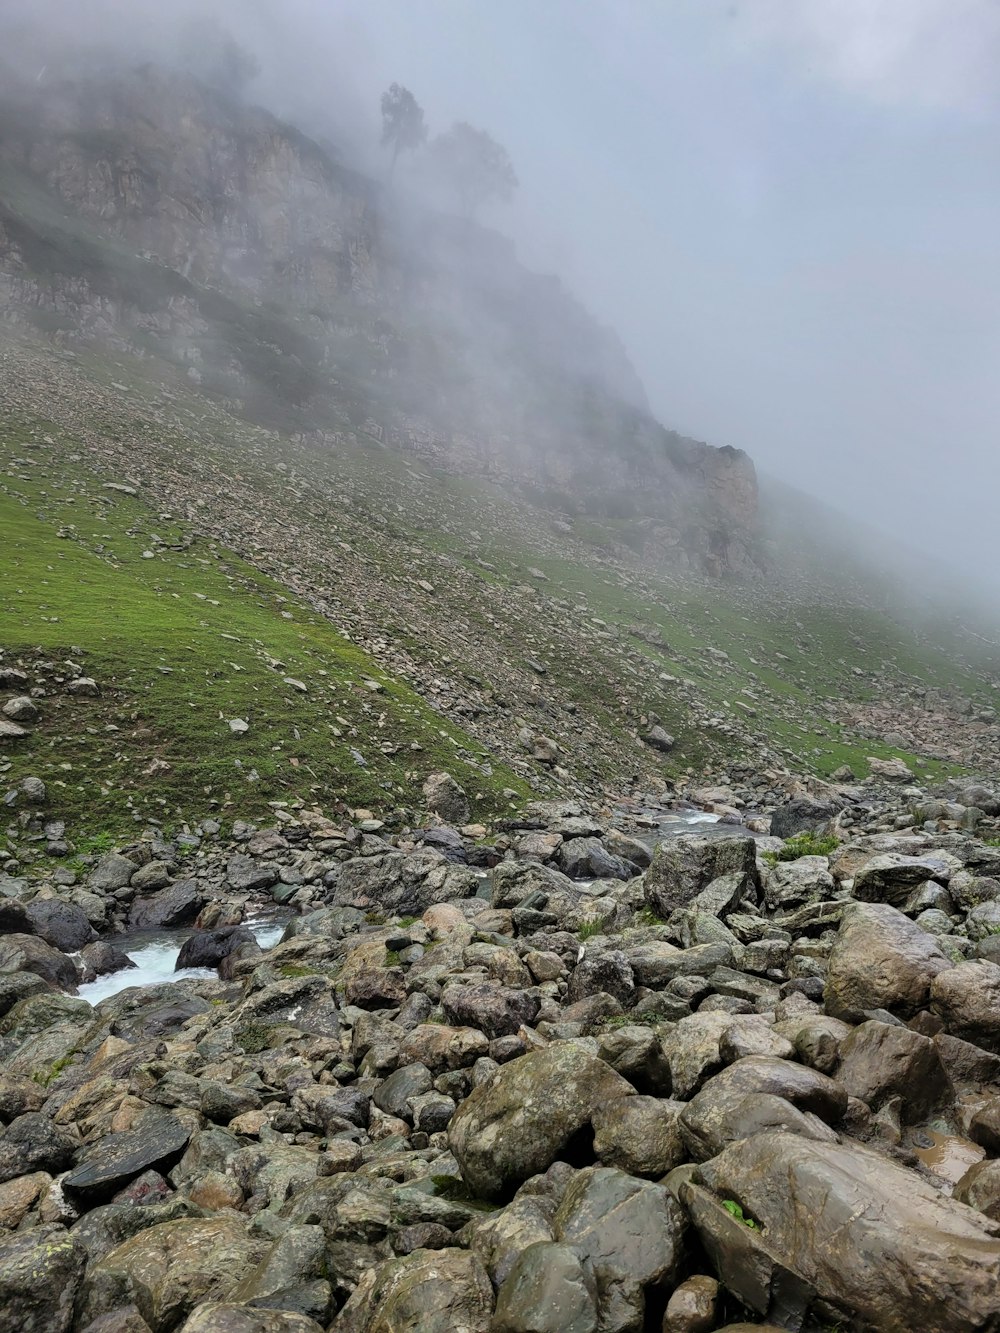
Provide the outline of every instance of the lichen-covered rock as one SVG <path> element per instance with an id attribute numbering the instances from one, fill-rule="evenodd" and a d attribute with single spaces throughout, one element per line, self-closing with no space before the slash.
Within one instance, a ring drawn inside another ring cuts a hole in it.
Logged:
<path id="1" fill-rule="evenodd" d="M 741 877 L 741 892 L 758 894 L 760 883 L 756 860 L 756 843 L 750 834 L 721 838 L 715 838 L 694 834 L 684 834 L 660 843 L 654 851 L 651 863 L 645 874 L 644 891 L 647 904 L 664 919 L 677 908 L 685 906 L 713 881 L 730 873 Z"/>
<path id="2" fill-rule="evenodd" d="M 144 1229 L 89 1267 L 81 1296 L 81 1323 L 85 1327 L 88 1320 L 133 1303 L 154 1333 L 169 1333 L 203 1300 L 224 1300 L 250 1268 L 259 1263 L 269 1247 L 267 1241 L 248 1234 L 244 1220 L 231 1214 L 210 1218 L 167 1222 Z"/>
<path id="3" fill-rule="evenodd" d="M 86 1253 L 70 1234 L 58 1225 L 45 1225 L 0 1241 L 0 1328 L 18 1333 L 67 1333 L 72 1326 L 75 1296 L 85 1265 Z"/>

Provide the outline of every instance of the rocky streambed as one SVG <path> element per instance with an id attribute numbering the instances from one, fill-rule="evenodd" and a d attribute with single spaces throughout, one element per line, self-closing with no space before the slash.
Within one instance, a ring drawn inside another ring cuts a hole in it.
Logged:
<path id="1" fill-rule="evenodd" d="M 0 887 L 0 1327 L 43 1333 L 410 1333 L 595 1333 L 652 1330 L 687 1333 L 751 1324 L 797 1329 L 992 1330 L 1000 1324 L 1000 797 L 979 787 L 977 804 L 901 786 L 787 784 L 784 789 L 717 788 L 711 825 L 685 824 L 638 801 L 609 812 L 544 802 L 498 830 L 440 824 L 392 833 L 372 817 L 337 826 L 316 811 L 287 811 L 272 829 L 237 826 L 225 843 L 212 825 L 171 844 L 155 831 L 77 872 L 7 874 Z"/>

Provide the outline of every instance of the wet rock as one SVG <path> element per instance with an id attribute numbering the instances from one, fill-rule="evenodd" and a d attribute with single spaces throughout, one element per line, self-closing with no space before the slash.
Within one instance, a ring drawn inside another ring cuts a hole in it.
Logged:
<path id="1" fill-rule="evenodd" d="M 323 1333 L 323 1327 L 312 1318 L 290 1311 L 255 1308 L 242 1304 L 223 1302 L 207 1302 L 198 1306 L 181 1327 L 180 1333 Z M 94 1333 L 100 1333 L 95 1327 Z"/>
<path id="2" fill-rule="evenodd" d="M 45 1115 L 34 1111 L 19 1116 L 10 1123 L 0 1138 L 0 1182 L 5 1182 L 34 1171 L 45 1171 L 53 1176 L 71 1166 L 80 1141 Z"/>
<path id="3" fill-rule="evenodd" d="M 211 931 L 195 931 L 183 942 L 175 964 L 175 971 L 190 968 L 217 968 L 222 960 L 243 944 L 257 944 L 252 932 L 247 926 L 237 925 Z"/>
<path id="4" fill-rule="evenodd" d="M 424 1250 L 366 1271 L 335 1322 L 336 1333 L 389 1333 L 393 1330 L 418 1330 L 422 1333 L 489 1333 L 494 1303 L 492 1286 L 479 1260 L 471 1253 L 457 1248 L 435 1251 Z"/>
<path id="5" fill-rule="evenodd" d="M 967 1205 L 995 1222 L 1000 1222 L 1000 1161 L 994 1159 L 978 1162 L 970 1167 L 955 1186 L 952 1196 L 956 1201 Z"/>
<path id="6" fill-rule="evenodd" d="M 567 992 L 567 1001 L 572 1003 L 594 994 L 600 993 L 611 994 L 624 1008 L 631 1002 L 635 989 L 635 980 L 633 970 L 625 954 L 616 950 L 609 950 L 599 954 L 588 954 L 576 966 L 570 979 Z"/>
<path id="7" fill-rule="evenodd" d="M 637 874 L 637 867 L 610 852 L 599 838 L 593 837 L 571 838 L 560 846 L 557 856 L 561 869 L 570 879 L 611 879 L 626 880 Z"/>
<path id="8" fill-rule="evenodd" d="M 708 1333 L 715 1325 L 719 1291 L 719 1285 L 714 1279 L 704 1275 L 696 1275 L 688 1278 L 676 1288 L 669 1299 L 663 1321 L 663 1333 Z"/>
<path id="9" fill-rule="evenodd" d="M 50 945 L 64 953 L 76 952 L 98 937 L 85 913 L 75 904 L 56 898 L 46 898 L 36 897 L 27 905 L 26 912 L 33 933 Z"/>
<path id="10" fill-rule="evenodd" d="M 84 971 L 84 979 L 89 980 L 116 972 L 136 968 L 134 962 L 119 948 L 107 941 L 96 941 L 83 947 L 79 954 Z"/>
<path id="11" fill-rule="evenodd" d="M 598 1108 L 593 1115 L 594 1151 L 604 1166 L 615 1167 L 632 1175 L 658 1179 L 688 1158 L 679 1122 L 685 1103 L 662 1098 L 638 1095 L 617 1100 L 606 1107 Z"/>
<path id="12" fill-rule="evenodd" d="M 858 1145 L 814 1142 L 795 1135 L 764 1133 L 732 1146 L 699 1168 L 692 1182 L 680 1188 L 699 1233 L 725 1284 L 740 1299 L 764 1316 L 778 1305 L 791 1318 L 817 1295 L 845 1317 L 889 1333 L 907 1333 L 916 1327 L 929 1333 L 954 1333 L 993 1325 L 1000 1313 L 1000 1227 L 950 1199 L 915 1174 Z M 718 1200 L 735 1200 L 759 1228 L 752 1232 L 725 1212 Z M 738 1241 L 745 1245 L 742 1261 L 736 1249 Z M 734 1234 L 728 1223 L 734 1224 L 744 1235 Z"/>
<path id="13" fill-rule="evenodd" d="M 819 1138 L 831 1137 L 824 1126 L 840 1122 L 847 1108 L 847 1094 L 844 1088 L 828 1077 L 797 1063 L 766 1056 L 751 1056 L 736 1062 L 713 1077 L 687 1105 L 679 1120 L 686 1145 L 694 1160 L 704 1160 L 720 1151 L 730 1142 L 773 1124 L 776 1116 L 789 1131 Z M 794 1111 L 790 1114 L 776 1101 L 788 1104 Z M 818 1125 L 809 1117 L 814 1117 L 823 1123 Z"/>
<path id="14" fill-rule="evenodd" d="M 982 959 L 962 963 L 936 976 L 931 984 L 931 1007 L 944 1021 L 950 1033 L 995 1053 L 1000 1053 L 1000 966 Z"/>
<path id="15" fill-rule="evenodd" d="M 407 991 L 403 972 L 397 968 L 368 968 L 352 975 L 346 983 L 345 997 L 346 1003 L 365 1009 L 397 1009 L 405 1002 Z"/>
<path id="16" fill-rule="evenodd" d="M 0 938 L 0 971 L 31 972 L 51 985 L 74 993 L 79 978 L 76 966 L 72 959 L 53 946 L 32 935 L 10 934 Z"/>
<path id="17" fill-rule="evenodd" d="M 556 1239 L 574 1251 L 596 1280 L 599 1328 L 610 1330 L 642 1330 L 648 1292 L 671 1285 L 686 1256 L 687 1218 L 679 1204 L 664 1186 L 636 1179 L 616 1169 L 596 1167 L 580 1171 L 567 1189 L 553 1222 Z"/>
<path id="18" fill-rule="evenodd" d="M 576 1152 L 592 1152 L 591 1118 L 597 1109 L 618 1098 L 633 1094 L 633 1087 L 606 1064 L 577 1047 L 561 1044 L 531 1053 L 500 1067 L 487 1082 L 475 1089 L 456 1111 L 448 1130 L 449 1147 L 459 1163 L 463 1178 L 475 1194 L 493 1199 L 509 1196 L 518 1184 L 546 1168 L 559 1157 Z"/>
<path id="19" fill-rule="evenodd" d="M 915 888 L 930 880 L 949 878 L 952 867 L 942 858 L 917 858 L 894 853 L 885 853 L 876 856 L 864 864 L 855 876 L 853 892 L 857 900 L 902 906 Z"/>
<path id="20" fill-rule="evenodd" d="M 934 939 L 890 905 L 854 903 L 845 908 L 837 938 L 829 958 L 824 993 L 824 1002 L 829 1015 L 851 1022 L 862 1020 L 871 1010 L 884 1009 L 907 1018 L 928 1004 L 933 978 L 953 966 Z"/>
<path id="21" fill-rule="evenodd" d="M 278 868 L 272 863 L 259 860 L 241 853 L 237 853 L 229 857 L 226 869 L 226 879 L 229 886 L 237 891 L 244 891 L 268 888 L 278 880 Z"/>
<path id="22" fill-rule="evenodd" d="M 654 851 L 651 863 L 645 874 L 644 888 L 645 902 L 664 920 L 677 908 L 686 906 L 699 893 L 720 877 L 735 874 L 741 878 L 741 892 L 756 894 L 759 889 L 759 878 L 756 861 L 756 843 L 751 835 L 720 838 L 710 838 L 695 834 L 685 834 L 660 843 Z"/>
<path id="23" fill-rule="evenodd" d="M 902 1123 L 919 1123 L 952 1098 L 953 1091 L 935 1043 L 929 1038 L 907 1028 L 870 1020 L 854 1029 L 840 1044 L 841 1064 L 836 1076 L 849 1095 L 867 1103 L 876 1110 L 893 1097 L 902 1098 Z"/>
<path id="24" fill-rule="evenodd" d="M 141 1126 L 132 1130 L 109 1134 L 99 1139 L 86 1150 L 76 1168 L 67 1175 L 63 1183 L 65 1188 L 91 1205 L 107 1199 L 134 1178 L 150 1168 L 165 1173 L 179 1160 L 190 1137 L 190 1131 L 174 1115 L 153 1113 L 144 1117 Z"/>
<path id="25" fill-rule="evenodd" d="M 19 1333 L 67 1333 L 72 1328 L 75 1295 L 83 1274 L 86 1253 L 61 1226 L 46 1224 L 0 1242 L 0 1327 Z"/>
<path id="26" fill-rule="evenodd" d="M 206 901 L 195 880 L 185 879 L 135 899 L 129 910 L 129 926 L 133 929 L 167 929 L 192 925 Z"/>
<path id="27" fill-rule="evenodd" d="M 771 814 L 770 831 L 773 836 L 787 839 L 804 832 L 817 832 L 825 828 L 842 808 L 840 804 L 829 801 L 821 801 L 806 797 L 799 797 L 780 806 Z"/>
<path id="28" fill-rule="evenodd" d="M 244 1221 L 232 1216 L 174 1221 L 147 1227 L 89 1267 L 81 1295 L 82 1322 L 133 1303 L 154 1333 L 167 1333 L 181 1323 L 200 1301 L 224 1299 L 248 1270 L 259 1263 L 268 1249 L 267 1243 L 246 1233 Z"/>
<path id="29" fill-rule="evenodd" d="M 572 1247 L 543 1241 L 530 1245 L 521 1253 L 499 1291 L 491 1333 L 596 1333 L 598 1325 L 596 1280 Z"/>
<path id="30" fill-rule="evenodd" d="M 138 867 L 134 861 L 115 852 L 110 852 L 102 856 L 88 877 L 88 883 L 91 889 L 99 893 L 110 894 L 129 885 L 132 876 Z"/>
<path id="31" fill-rule="evenodd" d="M 538 996 L 525 991 L 509 989 L 483 984 L 466 986 L 449 986 L 442 993 L 441 1002 L 449 1022 L 456 1026 L 466 1026 L 479 1029 L 492 1039 L 517 1033 L 522 1026 L 533 1024 L 538 1013 L 540 1002 Z"/>

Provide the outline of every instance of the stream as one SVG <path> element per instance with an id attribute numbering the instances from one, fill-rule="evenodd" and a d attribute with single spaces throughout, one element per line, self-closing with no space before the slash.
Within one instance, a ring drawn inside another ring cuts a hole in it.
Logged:
<path id="1" fill-rule="evenodd" d="M 79 997 L 95 1005 L 127 988 L 144 987 L 188 979 L 218 979 L 216 968 L 191 968 L 175 971 L 175 965 L 183 943 L 194 932 L 186 927 L 166 930 L 136 932 L 113 939 L 113 943 L 126 954 L 135 966 L 105 975 L 78 987 Z M 687 811 L 664 817 L 657 828 L 644 830 L 635 835 L 650 848 L 664 838 L 681 834 L 693 826 L 717 824 L 719 816 L 698 811 Z M 248 919 L 244 924 L 251 930 L 262 950 L 270 949 L 280 940 L 291 913 L 271 913 Z M 484 875 L 479 895 L 489 897 L 489 879 Z M 581 886 L 591 881 L 580 881 Z"/>

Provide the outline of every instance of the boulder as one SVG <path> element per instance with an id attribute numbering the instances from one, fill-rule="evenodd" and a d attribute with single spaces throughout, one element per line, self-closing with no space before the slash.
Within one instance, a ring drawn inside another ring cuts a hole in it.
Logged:
<path id="1" fill-rule="evenodd" d="M 659 843 L 654 851 L 650 865 L 645 874 L 644 888 L 645 902 L 664 920 L 677 908 L 686 906 L 697 894 L 718 878 L 734 873 L 741 877 L 741 893 L 757 894 L 760 883 L 756 860 L 756 844 L 751 834 L 717 838 L 694 834 L 684 834 Z"/>
<path id="2" fill-rule="evenodd" d="M 193 924 L 206 900 L 194 879 L 179 880 L 159 890 L 136 898 L 132 904 L 129 913 L 129 926 L 133 929 L 151 929 L 183 927 Z"/>
<path id="3" fill-rule="evenodd" d="M 210 1218 L 177 1220 L 147 1227 L 89 1266 L 81 1295 L 80 1324 L 133 1303 L 154 1333 L 170 1333 L 204 1300 L 223 1300 L 250 1269 L 259 1263 L 269 1248 L 267 1240 L 248 1234 L 244 1220 L 232 1214 Z"/>
<path id="4" fill-rule="evenodd" d="M 931 984 L 931 1008 L 943 1021 L 951 1034 L 995 1053 L 1000 1053 L 1000 965 L 983 960 L 964 962 L 938 974 Z"/>
<path id="5" fill-rule="evenodd" d="M 0 1241 L 0 1327 L 18 1333 L 68 1333 L 73 1325 L 74 1302 L 86 1260 L 86 1251 L 59 1225 L 43 1225 Z"/>
<path id="6" fill-rule="evenodd" d="M 593 1114 L 594 1150 L 603 1165 L 617 1168 L 632 1175 L 650 1178 L 660 1178 L 687 1159 L 687 1151 L 680 1129 L 679 1121 L 685 1104 L 659 1097 L 639 1095 L 616 1100 Z"/>
<path id="7" fill-rule="evenodd" d="M 830 801 L 822 801 L 807 797 L 799 797 L 787 802 L 775 809 L 771 816 L 770 831 L 772 836 L 787 839 L 804 832 L 817 832 L 826 827 L 843 806 Z"/>
<path id="8" fill-rule="evenodd" d="M 257 943 L 252 932 L 247 926 L 237 925 L 210 931 L 195 931 L 183 942 L 175 964 L 175 971 L 190 968 L 215 968 L 231 953 L 243 944 Z"/>
<path id="9" fill-rule="evenodd" d="M 103 894 L 111 894 L 129 885 L 132 876 L 138 868 L 136 862 L 116 852 L 111 852 L 102 856 L 88 877 L 88 885 L 93 891 Z"/>
<path id="10" fill-rule="evenodd" d="M 89 1206 L 107 1199 L 144 1171 L 151 1169 L 164 1173 L 179 1161 L 190 1137 L 190 1131 L 176 1116 L 154 1112 L 144 1116 L 139 1128 L 103 1135 L 89 1146 L 79 1163 L 64 1179 L 63 1186 Z"/>
<path id="11" fill-rule="evenodd" d="M 452 776 L 445 772 L 438 772 L 428 776 L 423 785 L 423 793 L 427 808 L 449 823 L 461 825 L 468 823 L 471 811 L 468 798 L 464 790 Z"/>
<path id="12" fill-rule="evenodd" d="M 953 868 L 944 858 L 908 856 L 890 852 L 878 855 L 867 861 L 855 875 L 853 893 L 856 900 L 902 906 L 915 888 L 929 881 L 938 880 L 946 882 Z"/>
<path id="13" fill-rule="evenodd" d="M 199 1305 L 180 1328 L 179 1333 L 323 1333 L 323 1327 L 312 1318 L 289 1310 L 258 1308 L 239 1303 L 223 1302 L 207 1302 Z M 108 1333 L 131 1333 L 131 1330 L 108 1329 Z M 104 1333 L 95 1327 L 92 1333 Z"/>
<path id="14" fill-rule="evenodd" d="M 787 1321 L 819 1297 L 847 1320 L 884 1333 L 957 1333 L 996 1327 L 1000 1316 L 1000 1227 L 947 1197 L 917 1174 L 855 1144 L 818 1142 L 785 1133 L 763 1133 L 731 1146 L 701 1166 L 680 1191 L 723 1283 L 743 1302 L 764 1316 L 780 1310 Z M 734 1200 L 756 1225 L 753 1231 L 721 1208 L 721 1200 Z"/>
<path id="15" fill-rule="evenodd" d="M 839 931 L 828 961 L 823 1001 L 829 1014 L 850 1022 L 862 1020 L 871 1010 L 884 1009 L 906 1018 L 927 1005 L 934 977 L 953 966 L 935 939 L 890 905 L 853 903 L 844 910 Z"/>
<path id="16" fill-rule="evenodd" d="M 402 1259 L 392 1260 L 364 1272 L 355 1290 L 335 1320 L 336 1333 L 401 1333 L 405 1330 L 422 1333 L 489 1333 L 494 1302 L 492 1285 L 478 1258 L 472 1253 L 459 1249 L 418 1250 Z"/>
<path id="17" fill-rule="evenodd" d="M 610 852 L 598 837 L 581 837 L 564 841 L 558 851 L 557 856 L 561 869 L 570 879 L 611 879 L 628 880 L 638 872 L 638 868 L 621 857 Z"/>
<path id="18" fill-rule="evenodd" d="M 517 1033 L 522 1026 L 531 1025 L 537 1016 L 540 1004 L 539 997 L 527 991 L 504 988 L 485 983 L 477 985 L 454 985 L 446 987 L 441 996 L 441 1003 L 449 1022 L 456 1026 L 466 1026 L 478 1029 L 492 1039 Z"/>
<path id="19" fill-rule="evenodd" d="M 620 1097 L 632 1095 L 635 1089 L 609 1066 L 576 1045 L 561 1043 L 526 1055 L 500 1067 L 460 1105 L 448 1127 L 448 1143 L 472 1192 L 487 1199 L 507 1198 L 521 1182 L 546 1169 L 557 1159 L 592 1150 L 589 1133 L 595 1111 Z"/>
<path id="20" fill-rule="evenodd" d="M 500 1288 L 491 1333 L 595 1333 L 598 1327 L 596 1282 L 594 1276 L 572 1247 L 539 1240 L 523 1249 Z"/>
<path id="21" fill-rule="evenodd" d="M 51 985 L 74 993 L 79 979 L 76 965 L 71 958 L 43 940 L 31 935 L 10 934 L 0 937 L 0 972 L 31 972 Z"/>
<path id="22" fill-rule="evenodd" d="M 53 1176 L 65 1170 L 71 1165 L 79 1145 L 78 1139 L 57 1125 L 47 1116 L 39 1112 L 27 1112 L 12 1120 L 0 1138 L 0 1183 L 37 1171 L 46 1171 Z"/>
<path id="23" fill-rule="evenodd" d="M 54 948 L 64 953 L 76 952 L 98 937 L 86 915 L 78 905 L 61 899 L 36 897 L 27 905 L 26 912 L 33 933 Z"/>
<path id="24" fill-rule="evenodd" d="M 840 1044 L 841 1063 L 835 1078 L 849 1094 L 876 1109 L 894 1097 L 901 1098 L 900 1118 L 904 1124 L 920 1123 L 951 1099 L 953 1090 L 934 1041 L 910 1029 L 873 1020 L 856 1027 Z"/>
<path id="25" fill-rule="evenodd" d="M 789 1132 L 820 1139 L 835 1138 L 826 1127 L 840 1121 L 847 1108 L 847 1094 L 843 1087 L 829 1077 L 797 1063 L 769 1056 L 749 1056 L 734 1063 L 709 1080 L 685 1108 L 679 1120 L 686 1147 L 694 1160 L 702 1161 L 722 1150 L 727 1144 L 776 1125 Z"/>
<path id="26" fill-rule="evenodd" d="M 578 1172 L 565 1192 L 552 1224 L 557 1241 L 573 1250 L 596 1280 L 599 1329 L 640 1331 L 644 1326 L 648 1292 L 672 1288 L 686 1256 L 687 1217 L 671 1193 L 662 1185 L 636 1179 L 620 1170 L 595 1166 Z"/>

